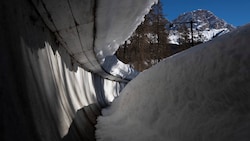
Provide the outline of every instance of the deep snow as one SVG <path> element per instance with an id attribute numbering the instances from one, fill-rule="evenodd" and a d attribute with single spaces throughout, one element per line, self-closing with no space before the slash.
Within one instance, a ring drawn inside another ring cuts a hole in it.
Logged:
<path id="1" fill-rule="evenodd" d="M 99 141 L 185 141 L 226 141 L 247 141 L 250 137 L 250 55 L 250 24 L 249 24 L 230 33 L 226 34 L 206 43 L 196 46 L 178 54 L 168 58 L 151 68 L 141 73 L 125 87 L 118 98 L 116 98 L 110 107 L 102 111 L 103 116 L 98 117 L 96 136 Z"/>

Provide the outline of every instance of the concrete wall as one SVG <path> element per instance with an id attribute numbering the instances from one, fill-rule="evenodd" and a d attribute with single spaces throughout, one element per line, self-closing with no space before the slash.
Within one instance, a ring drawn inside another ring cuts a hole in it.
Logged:
<path id="1" fill-rule="evenodd" d="M 19 140 L 32 141 L 81 140 L 94 140 L 94 134 L 96 118 L 100 113 L 101 107 L 105 107 L 113 98 L 117 96 L 124 84 L 103 79 L 97 75 L 90 73 L 79 67 L 77 63 L 71 58 L 65 49 L 61 46 L 54 36 L 45 25 L 30 1 L 9 0 L 0 2 L 0 40 L 1 45 L 0 52 L 0 79 L 0 104 L 1 108 L 0 113 L 0 125 L 1 129 L 0 136 L 0 141 L 8 141 Z"/>

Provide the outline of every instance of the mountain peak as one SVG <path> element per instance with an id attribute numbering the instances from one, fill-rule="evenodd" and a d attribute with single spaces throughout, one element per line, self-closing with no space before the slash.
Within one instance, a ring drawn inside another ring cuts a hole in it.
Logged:
<path id="1" fill-rule="evenodd" d="M 199 30 L 219 29 L 226 28 L 230 31 L 236 28 L 230 24 L 229 24 L 222 19 L 219 18 L 214 14 L 210 11 L 202 9 L 198 9 L 196 10 L 182 14 L 179 16 L 174 20 L 173 19 L 173 23 L 183 23 L 193 21 L 194 23 L 194 28 L 195 28 Z M 190 25 L 187 25 L 187 27 L 190 27 Z"/>
<path id="2" fill-rule="evenodd" d="M 197 39 L 201 42 L 205 42 L 217 36 L 219 36 L 235 29 L 235 27 L 221 19 L 216 16 L 210 11 L 202 9 L 198 9 L 193 11 L 184 13 L 177 17 L 172 23 L 171 29 L 169 34 L 170 36 L 169 38 L 171 43 L 175 44 L 179 44 L 179 39 L 183 37 L 180 37 L 180 33 L 183 28 L 184 24 L 191 33 L 191 24 L 194 35 L 196 41 Z M 191 38 L 191 34 L 190 37 L 188 38 Z"/>

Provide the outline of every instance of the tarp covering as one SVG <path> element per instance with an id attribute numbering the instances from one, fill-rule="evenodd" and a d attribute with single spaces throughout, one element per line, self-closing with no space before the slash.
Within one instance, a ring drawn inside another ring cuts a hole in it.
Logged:
<path id="1" fill-rule="evenodd" d="M 33 141 L 60 141 L 95 140 L 95 128 L 96 118 L 100 113 L 101 108 L 108 106 L 113 99 L 119 95 L 119 93 L 129 80 L 126 76 L 114 75 L 104 70 L 101 61 L 106 57 L 104 55 L 96 57 L 101 51 L 112 54 L 115 48 L 108 46 L 115 33 L 119 38 L 119 42 L 115 43 L 116 45 L 120 43 L 128 37 L 142 20 L 144 15 L 153 3 L 153 0 L 141 0 L 135 1 L 136 5 L 132 6 L 135 3 L 131 0 L 116 1 L 112 0 L 107 1 L 91 0 L 10 0 L 6 1 L 0 1 L 0 66 L 0 129 L 0 141 L 12 141 L 16 140 Z M 124 27 L 124 24 L 119 26 L 122 19 L 126 22 L 126 30 L 117 31 Z M 103 17 L 102 13 L 113 14 Z M 121 6 L 125 6 L 122 12 Z M 118 23 L 114 21 L 121 19 Z M 101 37 L 106 34 L 105 38 Z M 137 7 L 138 11 L 134 11 Z"/>

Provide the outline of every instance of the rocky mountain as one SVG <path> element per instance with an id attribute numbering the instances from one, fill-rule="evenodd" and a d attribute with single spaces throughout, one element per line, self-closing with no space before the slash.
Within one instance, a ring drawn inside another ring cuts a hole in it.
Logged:
<path id="1" fill-rule="evenodd" d="M 180 35 L 181 33 L 180 28 L 181 30 L 184 26 L 189 30 L 187 31 L 191 32 L 191 25 L 193 28 L 193 34 L 196 41 L 199 40 L 200 42 L 204 42 L 210 40 L 214 37 L 231 31 L 235 29 L 236 28 L 232 25 L 214 15 L 213 13 L 207 10 L 206 10 L 199 9 L 194 11 L 185 13 L 179 16 L 174 20 L 172 22 L 170 30 L 170 34 L 169 38 L 171 43 L 178 44 L 179 44 Z M 190 37 L 191 39 L 191 35 L 189 35 Z"/>

